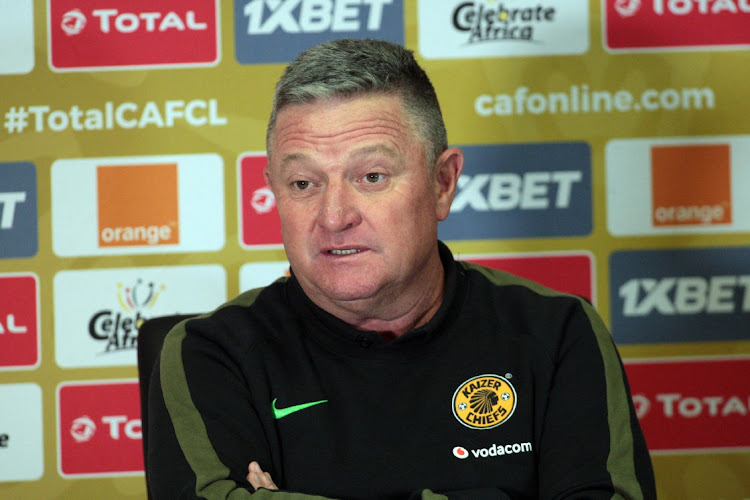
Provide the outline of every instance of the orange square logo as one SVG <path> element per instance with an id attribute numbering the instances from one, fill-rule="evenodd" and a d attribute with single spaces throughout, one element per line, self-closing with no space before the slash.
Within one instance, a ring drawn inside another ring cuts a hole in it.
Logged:
<path id="1" fill-rule="evenodd" d="M 651 150 L 652 204 L 652 221 L 654 226 L 711 225 L 732 223 L 731 184 L 730 151 L 728 143 L 714 145 L 687 145 L 653 146 Z"/>
<path id="2" fill-rule="evenodd" d="M 177 164 L 164 164 L 117 165 L 97 167 L 98 215 L 99 247 L 110 247 L 179 244 Z"/>

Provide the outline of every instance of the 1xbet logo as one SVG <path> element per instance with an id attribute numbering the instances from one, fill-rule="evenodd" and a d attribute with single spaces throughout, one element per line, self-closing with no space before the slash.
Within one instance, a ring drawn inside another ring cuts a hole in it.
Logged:
<path id="1" fill-rule="evenodd" d="M 450 240 L 510 238 L 519 237 L 577 236 L 589 234 L 592 226 L 591 171 L 591 156 L 589 144 L 580 142 L 471 146 L 463 146 L 467 165 L 458 181 L 458 190 L 448 218 L 439 224 L 440 238 Z"/>
<path id="2" fill-rule="evenodd" d="M 688 249 L 641 251 L 617 251 L 610 256 L 610 299 L 612 306 L 612 333 L 616 341 L 623 343 L 654 342 L 676 342 L 742 340 L 747 339 L 747 325 L 750 318 L 750 253 L 746 247 L 734 248 Z"/>
<path id="3" fill-rule="evenodd" d="M 216 64 L 219 59 L 218 30 L 219 20 L 217 0 L 163 0 L 156 4 L 148 0 L 130 0 L 126 6 L 115 0 L 49 0 L 48 26 L 50 45 L 50 65 L 54 70 L 63 71 L 69 70 L 112 69 L 147 66 L 152 67 L 175 66 L 202 66 Z"/>
<path id="4" fill-rule="evenodd" d="M 317 44 L 337 38 L 375 38 L 388 40 L 402 45 L 404 40 L 403 1 L 397 0 L 235 0 L 235 45 L 238 62 L 246 64 L 289 62 L 302 50 Z"/>

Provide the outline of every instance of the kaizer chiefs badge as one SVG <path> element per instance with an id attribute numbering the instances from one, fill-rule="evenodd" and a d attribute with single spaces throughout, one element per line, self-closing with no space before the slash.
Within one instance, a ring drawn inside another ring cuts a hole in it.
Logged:
<path id="1" fill-rule="evenodd" d="M 516 392 L 512 384 L 504 377 L 492 374 L 486 374 L 471 378 L 459 386 L 453 395 L 452 406 L 454 416 L 464 425 L 473 429 L 490 429 L 498 426 L 507 421 L 512 415 L 516 407 Z"/>

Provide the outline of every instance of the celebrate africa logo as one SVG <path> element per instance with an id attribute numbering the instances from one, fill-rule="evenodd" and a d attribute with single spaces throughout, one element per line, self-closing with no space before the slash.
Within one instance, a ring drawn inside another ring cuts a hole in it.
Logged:
<path id="1" fill-rule="evenodd" d="M 122 312 L 109 309 L 102 310 L 94 314 L 89 323 L 89 335 L 98 340 L 107 341 L 105 352 L 123 349 L 133 349 L 137 347 L 137 330 L 141 322 L 145 320 L 141 312 L 154 306 L 161 292 L 165 289 L 164 285 L 157 287 L 154 282 L 138 279 L 133 285 L 129 286 L 119 283 L 117 297 Z"/>
<path id="2" fill-rule="evenodd" d="M 453 396 L 452 405 L 453 413 L 459 422 L 470 428 L 477 429 L 490 429 L 498 426 L 507 421 L 512 415 L 516 407 L 516 390 L 509 381 L 510 375 L 502 376 L 491 374 L 484 374 L 467 380 L 458 387 Z"/>
<path id="3" fill-rule="evenodd" d="M 162 284 L 157 291 L 154 282 L 145 283 L 142 279 L 138 279 L 133 286 L 126 286 L 118 282 L 118 300 L 123 309 L 130 312 L 136 312 L 154 306 L 161 292 L 166 288 Z"/>

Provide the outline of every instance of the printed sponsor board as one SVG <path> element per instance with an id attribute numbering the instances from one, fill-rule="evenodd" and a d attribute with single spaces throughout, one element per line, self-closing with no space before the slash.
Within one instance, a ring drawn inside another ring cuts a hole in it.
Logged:
<path id="1" fill-rule="evenodd" d="M 660 50 L 708 49 L 713 48 L 745 48 L 750 46 L 750 31 L 748 27 L 750 20 L 750 1 L 746 0 L 602 0 L 604 47 L 612 51 Z"/>
<path id="2" fill-rule="evenodd" d="M 139 389 L 137 381 L 121 380 L 65 382 L 57 387 L 57 423 L 58 469 L 61 475 L 68 478 L 83 477 L 137 475 L 144 471 Z"/>
<path id="3" fill-rule="evenodd" d="M 607 217 L 609 232 L 616 236 L 698 233 L 721 233 L 750 231 L 750 197 L 745 196 L 745 187 L 750 185 L 750 136 L 715 136 L 706 137 L 621 139 L 610 141 L 606 147 Z"/>
<path id="4" fill-rule="evenodd" d="M 750 378 L 750 357 L 729 357 L 725 358 L 701 358 L 646 360 L 626 360 L 625 365 L 637 414 L 651 452 L 676 453 L 685 453 L 750 450 L 750 396 L 747 382 Z"/>
<path id="5" fill-rule="evenodd" d="M 83 106 L 74 104 L 56 109 L 46 104 L 37 104 L 30 106 L 13 106 L 5 113 L 3 125 L 9 134 L 76 131 L 127 130 L 153 128 L 163 129 L 178 128 L 186 125 L 193 127 L 210 127 L 227 125 L 227 118 L 219 114 L 219 103 L 216 98 L 210 99 L 168 99 L 161 101 L 150 100 L 143 103 L 107 101 L 97 106 Z"/>
<path id="6" fill-rule="evenodd" d="M 263 170 L 267 163 L 267 158 L 264 152 L 254 152 L 250 153 L 243 153 L 238 159 L 238 188 L 240 236 L 240 244 L 246 248 L 278 248 L 282 247 L 281 225 L 274 197 L 264 178 Z"/>
<path id="7" fill-rule="evenodd" d="M 427 59 L 480 58 L 574 54 L 583 54 L 589 49 L 589 6 L 586 0 L 570 0 L 563 2 L 548 0 L 514 0 L 510 1 L 480 0 L 473 1 L 453 0 L 437 2 L 433 0 L 418 0 L 419 53 Z"/>
<path id="8" fill-rule="evenodd" d="M 38 278 L 35 274 L 27 273 L 13 273 L 11 274 L 0 274 L 0 371 L 14 369 L 32 369 L 38 367 L 40 362 L 41 343 Z"/>
<path id="9" fill-rule="evenodd" d="M 60 257 L 91 255 L 137 254 L 178 252 L 217 251 L 225 245 L 224 222 L 224 193 L 223 160 L 216 154 L 194 154 L 190 155 L 176 155 L 56 160 L 52 166 L 52 215 L 53 250 Z"/>
<path id="10" fill-rule="evenodd" d="M 37 195 L 37 177 L 35 164 L 25 162 L 0 162 L 0 258 L 21 258 L 34 256 L 38 251 L 38 218 Z"/>
<path id="11" fill-rule="evenodd" d="M 0 74 L 25 74 L 31 72 L 35 64 L 34 53 L 34 38 L 33 5 L 32 0 L 0 0 Z"/>
<path id="12" fill-rule="evenodd" d="M 338 38 L 376 38 L 404 45 L 404 8 L 402 0 L 234 0 L 235 51 L 237 60 L 242 64 L 262 64 L 290 62 L 302 51 L 314 45 Z"/>
<path id="13" fill-rule="evenodd" d="M 476 263 L 490 268 L 502 270 L 536 282 L 555 290 L 583 297 L 594 303 L 594 279 L 593 256 L 587 252 L 562 252 L 560 253 L 545 253 L 458 255 L 458 259 Z"/>
<path id="14" fill-rule="evenodd" d="M 289 276 L 289 263 L 286 261 L 278 261 L 274 262 L 269 262 L 247 263 L 241 266 L 240 271 L 239 279 L 240 293 L 254 288 L 264 287 L 270 284 L 279 278 L 285 276 Z"/>
<path id="15" fill-rule="evenodd" d="M 0 402 L 3 402 L 3 409 L 0 413 L 0 482 L 25 481 L 33 481 L 41 478 L 44 471 L 44 450 L 42 416 L 42 390 L 37 384 L 29 383 L 18 384 L 0 384 Z"/>
<path id="16" fill-rule="evenodd" d="M 750 322 L 750 247 L 728 248 L 676 249 L 670 250 L 618 251 L 610 254 L 610 294 L 612 333 L 617 343 L 645 343 L 747 340 L 750 336 L 747 326 Z"/>
<path id="17" fill-rule="evenodd" d="M 126 3 L 116 0 L 47 0 L 48 16 L 49 64 L 54 71 L 77 71 L 188 66 L 207 66 L 216 64 L 220 60 L 219 29 L 219 0 L 162 0 L 157 3 L 150 0 L 130 0 Z"/>
<path id="18" fill-rule="evenodd" d="M 226 273 L 223 267 L 216 265 L 181 266 L 61 271 L 54 276 L 55 353 L 57 364 L 62 368 L 137 365 L 136 351 L 138 338 L 138 326 L 142 320 L 160 316 L 183 313 L 201 313 L 211 310 L 226 301 Z"/>
<path id="19" fill-rule="evenodd" d="M 448 218 L 439 224 L 439 235 L 442 240 L 455 240 L 576 236 L 589 234 L 592 229 L 591 155 L 589 144 L 583 142 L 549 143 L 473 146 L 462 146 L 466 159 L 464 170 L 458 182 L 458 190 Z"/>

